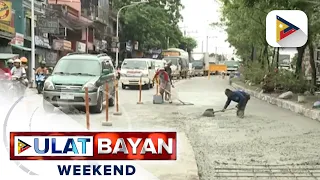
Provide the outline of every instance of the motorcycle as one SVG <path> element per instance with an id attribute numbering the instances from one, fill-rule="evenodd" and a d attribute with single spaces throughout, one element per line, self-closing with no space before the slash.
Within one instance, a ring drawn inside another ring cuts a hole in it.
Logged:
<path id="1" fill-rule="evenodd" d="M 11 80 L 12 81 L 12 85 L 13 91 L 15 94 L 15 95 L 20 96 L 24 94 L 25 90 L 28 85 L 29 84 L 24 81 L 25 79 L 25 77 L 19 77 L 13 76 Z"/>
<path id="2" fill-rule="evenodd" d="M 46 77 L 44 74 L 36 74 L 36 77 L 35 77 L 37 88 L 38 94 L 41 94 L 43 90 L 44 86 L 44 84 Z"/>

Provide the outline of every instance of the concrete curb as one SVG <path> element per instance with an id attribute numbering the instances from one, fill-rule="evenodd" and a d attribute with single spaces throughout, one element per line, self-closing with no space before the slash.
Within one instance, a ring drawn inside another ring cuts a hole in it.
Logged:
<path id="1" fill-rule="evenodd" d="M 286 100 L 281 99 L 264 94 L 253 90 L 248 89 L 240 85 L 233 82 L 232 85 L 234 88 L 243 90 L 250 94 L 252 96 L 253 96 L 258 99 L 268 102 L 269 104 L 276 105 L 279 107 L 283 108 L 302 115 L 311 119 L 320 121 L 320 111 L 318 110 L 311 109 L 307 108 L 300 104 Z"/>

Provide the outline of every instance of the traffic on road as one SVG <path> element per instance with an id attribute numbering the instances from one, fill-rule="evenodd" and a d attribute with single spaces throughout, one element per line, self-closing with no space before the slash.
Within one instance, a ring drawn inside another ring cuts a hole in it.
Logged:
<path id="1" fill-rule="evenodd" d="M 223 72 L 214 75 L 195 77 L 184 76 L 190 73 L 184 73 L 182 57 L 176 55 L 157 60 L 148 58 L 128 58 L 123 61 L 118 72 L 114 66 L 112 58 L 105 54 L 71 53 L 61 58 L 50 74 L 43 63 L 35 72 L 35 76 L 43 75 L 45 79 L 43 85 L 36 83 L 38 89 L 26 88 L 27 84 L 22 83 L 24 92 L 30 94 L 42 93 L 36 98 L 40 99 L 44 112 L 51 113 L 63 112 L 80 124 L 85 125 L 88 121 L 85 114 L 90 113 L 90 128 L 97 130 L 117 128 L 132 129 L 162 129 L 173 128 L 184 134 L 190 141 L 198 168 L 199 175 L 207 179 L 216 177 L 217 173 L 211 170 L 226 163 L 237 165 L 239 169 L 243 168 L 240 163 L 252 165 L 271 161 L 285 163 L 300 162 L 302 163 L 312 158 L 312 154 L 316 152 L 317 141 L 308 138 L 318 133 L 316 129 L 319 125 L 314 121 L 307 119 L 252 98 L 246 92 L 233 89 L 229 84 L 229 77 L 225 77 Z M 17 74 L 21 60 L 16 58 L 13 62 L 17 70 L 4 73 L 4 77 L 8 79 Z M 100 122 L 106 119 L 105 111 L 109 114 L 107 119 L 112 121 L 112 127 L 101 126 Z M 28 83 L 23 68 L 18 75 Z M 301 146 L 307 138 L 314 145 Z M 123 118 L 109 113 L 110 111 L 121 112 Z M 202 63 L 194 62 L 198 71 Z M 298 154 L 288 154 L 287 149 Z M 308 134 L 297 137 L 300 132 Z M 11 59 L 5 68 L 10 68 Z M 210 110 L 208 115 L 203 115 L 206 110 Z M 173 72 L 181 74 L 176 78 Z M 206 69 L 204 68 L 201 74 L 205 74 Z M 310 154 L 299 154 L 303 151 Z M 113 108 L 114 105 L 118 105 L 118 109 Z M 120 72 L 120 79 L 116 78 Z"/>
<path id="2" fill-rule="evenodd" d="M 83 178 L 92 179 L 98 176 L 104 179 L 175 180 L 275 179 L 280 180 L 320 179 L 319 139 L 320 133 L 320 93 L 319 0 L 264 1 L 259 0 L 59 0 L 0 0 L 0 117 L 2 124 L 0 159 L 4 167 L 0 174 L 3 179 L 25 178 L 68 176 L 69 180 Z"/>
<path id="3" fill-rule="evenodd" d="M 184 56 L 189 53 L 180 53 L 184 50 L 169 49 L 163 53 L 164 57 L 160 59 L 144 58 L 125 58 L 119 68 L 114 66 L 114 60 L 106 54 L 70 53 L 60 59 L 51 73 L 43 62 L 39 67 L 33 71 L 36 80 L 34 89 L 26 73 L 27 68 L 22 65 L 23 58 L 19 58 L 15 55 L 8 55 L 1 65 L 3 82 L 12 81 L 12 86 L 8 91 L 19 91 L 21 95 L 33 97 L 34 104 L 31 108 L 42 108 L 43 112 L 57 117 L 61 112 L 79 125 L 91 130 L 111 130 L 115 129 L 142 130 L 174 129 L 181 134 L 184 143 L 182 147 L 188 155 L 182 154 L 185 159 L 177 161 L 176 166 L 191 170 L 184 174 L 190 179 L 195 176 L 201 179 L 214 179 L 223 175 L 222 170 L 227 171 L 231 166 L 240 171 L 244 171 L 247 167 L 254 168 L 261 165 L 261 169 L 277 171 L 276 163 L 291 169 L 287 164 L 312 162 L 317 153 L 318 142 L 316 138 L 319 134 L 317 122 L 269 104 L 254 98 L 246 91 L 236 89 L 230 84 L 230 80 L 239 78 L 239 73 L 236 65 L 232 65 L 232 72 L 228 70 L 229 65 L 213 64 L 203 59 L 192 60 L 189 67 L 189 58 Z M 158 177 L 168 175 L 167 170 L 156 172 L 151 169 Z M 249 176 L 254 175 L 254 172 L 248 171 Z M 178 170 L 173 174 L 183 173 Z M 264 167 L 260 164 L 270 164 Z M 193 77 L 193 73 L 198 76 Z M 11 86 L 6 83 L 6 87 Z"/>

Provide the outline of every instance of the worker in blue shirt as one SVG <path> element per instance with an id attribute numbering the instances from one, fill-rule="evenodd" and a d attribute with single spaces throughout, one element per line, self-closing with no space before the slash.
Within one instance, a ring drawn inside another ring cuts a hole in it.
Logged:
<path id="1" fill-rule="evenodd" d="M 241 118 L 245 117 L 244 116 L 244 111 L 246 107 L 247 103 L 250 99 L 250 95 L 243 91 L 233 91 L 229 89 L 226 89 L 225 92 L 225 94 L 228 98 L 222 111 L 223 112 L 225 111 L 231 102 L 232 101 L 236 102 L 238 103 L 237 108 L 238 108 L 237 112 L 237 116 Z"/>

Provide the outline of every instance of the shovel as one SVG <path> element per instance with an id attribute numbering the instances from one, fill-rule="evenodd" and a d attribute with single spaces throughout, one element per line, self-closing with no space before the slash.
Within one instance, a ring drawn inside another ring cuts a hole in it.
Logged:
<path id="1" fill-rule="evenodd" d="M 206 109 L 204 113 L 203 112 L 202 116 L 209 117 L 214 117 L 215 115 L 215 113 L 224 111 L 222 110 L 214 111 L 214 109 L 212 108 L 208 109 Z M 236 108 L 226 109 L 225 111 L 233 110 L 237 108 L 235 107 Z"/>

